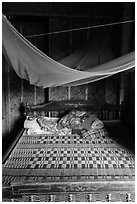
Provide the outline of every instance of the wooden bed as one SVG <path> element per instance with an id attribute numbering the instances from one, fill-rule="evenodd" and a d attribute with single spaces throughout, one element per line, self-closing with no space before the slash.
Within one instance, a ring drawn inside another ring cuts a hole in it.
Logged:
<path id="1" fill-rule="evenodd" d="M 118 142 L 108 134 L 107 128 L 105 128 L 106 134 L 102 136 L 97 134 L 90 138 L 90 140 L 84 139 L 78 134 L 73 132 L 70 134 L 62 135 L 54 134 L 30 134 L 29 136 L 25 130 L 19 135 L 13 145 L 3 159 L 3 168 L 2 172 L 3 178 L 3 201 L 35 202 L 39 201 L 48 202 L 91 202 L 102 201 L 100 202 L 111 201 L 116 202 L 121 201 L 126 202 L 135 201 L 135 180 L 134 157 L 134 153 Z M 105 125 L 109 121 L 120 121 L 122 113 L 122 107 L 108 104 L 98 105 L 100 104 L 91 105 L 90 101 L 78 100 L 65 100 L 63 101 L 52 101 L 47 104 L 32 106 L 26 106 L 25 111 L 26 117 L 29 115 L 44 115 L 51 117 L 56 116 L 61 117 L 72 110 L 90 111 L 95 112 Z"/>

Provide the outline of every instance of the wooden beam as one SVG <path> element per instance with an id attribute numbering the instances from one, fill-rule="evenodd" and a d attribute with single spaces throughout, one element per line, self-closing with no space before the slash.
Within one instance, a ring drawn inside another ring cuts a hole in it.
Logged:
<path id="1" fill-rule="evenodd" d="M 5 11 L 7 12 L 3 12 L 4 15 L 12 17 L 17 16 L 29 16 L 44 17 L 50 17 L 48 16 L 53 17 L 71 18 L 69 17 L 73 18 L 86 18 L 84 19 L 88 18 L 101 19 L 111 20 L 111 17 L 109 16 L 104 16 L 96 15 L 92 16 L 87 14 L 71 14 L 71 16 L 68 14 L 64 14 L 60 13 L 62 14 L 50 13 L 52 14 L 48 13 L 44 13 L 34 12 L 33 13 L 25 11 L 15 11 L 17 12 L 11 11 L 13 12 L 9 11 Z"/>
<path id="2" fill-rule="evenodd" d="M 24 91 L 23 80 L 21 77 L 21 103 L 23 103 L 23 100 L 24 96 L 23 98 L 24 93 L 23 95 Z M 22 30 L 22 24 L 20 24 L 20 33 L 22 34 L 23 33 Z"/>

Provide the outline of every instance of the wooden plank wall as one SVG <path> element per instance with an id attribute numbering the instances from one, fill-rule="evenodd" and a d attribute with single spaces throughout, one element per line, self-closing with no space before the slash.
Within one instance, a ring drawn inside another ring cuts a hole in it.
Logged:
<path id="1" fill-rule="evenodd" d="M 92 39 L 94 31 L 89 29 L 85 30 L 83 30 L 76 32 L 72 32 L 62 33 L 54 35 L 49 36 L 50 44 L 50 55 L 53 59 L 58 60 L 59 60 L 71 54 L 80 48 L 87 43 L 88 40 Z M 50 88 L 49 93 L 50 97 L 50 100 L 55 100 L 70 99 L 91 99 L 91 102 L 95 103 L 95 100 L 105 101 L 106 95 L 105 97 L 106 84 L 106 80 L 101 80 L 103 81 L 95 83 L 88 85 L 83 85 L 75 87 L 66 87 L 68 88 L 62 87 Z M 52 32 L 60 30 L 64 30 L 78 28 L 87 27 L 95 24 L 95 22 L 98 23 L 97 20 L 90 16 L 92 15 L 90 5 L 88 7 L 84 7 L 84 13 L 86 13 L 86 15 L 84 16 L 80 15 L 81 10 L 81 6 L 79 5 L 75 6 L 67 7 L 66 10 L 67 15 L 65 16 L 51 16 L 50 21 L 50 31 Z M 54 11 L 62 13 L 64 12 L 64 7 L 57 7 L 51 6 L 50 8 L 50 12 L 54 14 Z M 103 25 L 104 18 L 100 24 L 102 23 Z"/>
<path id="2" fill-rule="evenodd" d="M 22 102 L 24 104 L 28 103 L 31 105 L 39 104 L 44 102 L 45 98 L 43 89 L 29 84 L 29 82 L 18 77 L 11 65 L 8 61 L 8 60 L 3 54 L 2 67 L 2 80 L 3 84 L 2 93 L 2 102 L 3 110 L 2 125 L 3 147 L 3 151 L 4 153 L 5 149 L 11 142 L 16 136 L 20 130 L 23 126 L 23 123 L 21 114 L 20 109 L 21 111 L 21 106 Z M 15 19 L 11 19 L 11 21 L 18 31 L 21 32 L 24 36 L 29 35 L 33 35 L 38 32 L 45 32 L 48 28 L 48 24 L 49 20 L 47 18 L 46 26 L 43 26 L 43 23 L 31 21 L 27 20 L 22 22 L 22 18 L 17 20 Z M 48 52 L 48 39 L 42 38 L 44 39 L 35 39 L 33 38 L 29 40 L 45 53 Z"/>

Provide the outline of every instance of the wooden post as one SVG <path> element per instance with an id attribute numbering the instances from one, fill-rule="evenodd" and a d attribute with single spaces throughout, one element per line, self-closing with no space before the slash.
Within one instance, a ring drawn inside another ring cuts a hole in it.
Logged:
<path id="1" fill-rule="evenodd" d="M 50 31 L 51 19 L 52 7 L 52 3 L 50 1 L 49 6 L 49 29 Z M 51 99 L 51 88 L 49 87 L 46 94 L 48 95 L 48 97 L 47 101 L 49 102 Z M 48 39 L 49 41 L 49 56 L 52 57 L 50 56 L 51 52 L 50 54 L 51 48 L 51 41 L 50 34 Z M 48 114 L 50 118 L 52 116 L 52 112 L 49 111 Z M 46 98 L 46 95 L 45 96 Z"/>
<path id="2" fill-rule="evenodd" d="M 5 118 L 6 114 L 6 77 L 4 76 L 6 76 L 5 72 L 5 68 L 6 60 L 4 54 L 2 54 L 2 118 L 5 119 L 7 118 Z"/>
<path id="3" fill-rule="evenodd" d="M 119 105 L 120 101 L 120 87 L 121 75 L 118 74 L 117 77 L 117 84 L 116 97 L 116 105 Z"/>
<path id="4" fill-rule="evenodd" d="M 10 109 L 11 109 L 10 102 L 10 66 L 8 61 L 7 60 L 5 68 L 7 71 L 7 88 L 6 103 L 6 111 L 7 109 L 6 113 L 7 111 L 6 115 L 7 113 L 6 119 L 7 117 L 7 128 L 9 133 L 11 129 L 11 124 Z"/>
<path id="5" fill-rule="evenodd" d="M 70 34 L 69 39 L 70 53 L 71 55 L 72 51 L 72 32 L 70 31 L 69 34 Z M 71 3 L 70 10 L 70 30 L 72 29 L 72 16 L 71 18 L 72 10 L 72 5 Z M 68 86 L 68 99 L 72 98 L 71 97 L 71 86 Z"/>
<path id="6" fill-rule="evenodd" d="M 85 86 L 85 99 L 88 100 L 88 96 L 89 88 L 87 83 Z M 87 29 L 87 41 L 89 41 L 90 37 L 90 29 Z M 88 26 L 90 26 L 90 16 L 88 19 Z M 90 15 L 90 10 L 91 12 L 90 3 L 89 5 L 89 9 L 88 13 L 89 11 L 89 17 Z"/>
<path id="7" fill-rule="evenodd" d="M 34 105 L 38 104 L 37 103 L 37 89 L 35 85 L 34 86 Z M 34 35 L 34 45 L 37 47 L 36 39 L 35 34 L 35 27 L 33 27 Z"/>
<path id="8" fill-rule="evenodd" d="M 21 77 L 21 103 L 23 103 L 23 96 L 24 90 L 23 83 L 23 79 Z M 20 24 L 20 32 L 22 35 L 22 24 Z"/>
<path id="9" fill-rule="evenodd" d="M 88 85 L 87 83 L 85 90 L 85 99 L 88 100 Z"/>

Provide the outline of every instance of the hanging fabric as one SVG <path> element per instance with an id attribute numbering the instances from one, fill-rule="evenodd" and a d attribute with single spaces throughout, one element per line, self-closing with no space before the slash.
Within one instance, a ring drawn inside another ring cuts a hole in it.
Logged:
<path id="1" fill-rule="evenodd" d="M 58 61 L 62 64 L 68 67 L 74 68 L 78 70 L 85 71 L 86 71 L 87 67 L 91 67 L 91 68 L 109 61 L 115 58 L 110 47 L 110 42 L 109 44 L 110 38 L 110 33 L 108 29 L 102 28 L 104 29 L 102 29 L 98 31 L 92 32 L 92 36 L 90 41 L 86 43 L 86 45 L 81 47 L 80 49 L 68 56 Z"/>
<path id="2" fill-rule="evenodd" d="M 60 85 L 66 86 L 70 85 L 72 86 L 84 84 L 99 80 L 117 73 L 134 68 L 135 64 L 135 56 L 134 52 L 128 54 L 116 59 L 98 66 L 92 67 L 90 65 L 86 67 L 86 71 L 80 71 L 69 67 L 57 62 L 46 55 L 38 49 L 22 36 L 10 23 L 5 16 L 2 16 L 2 38 L 3 48 L 11 63 L 14 69 L 18 76 L 29 81 L 29 83 L 38 86 L 45 88 L 48 87 L 62 86 Z"/>

